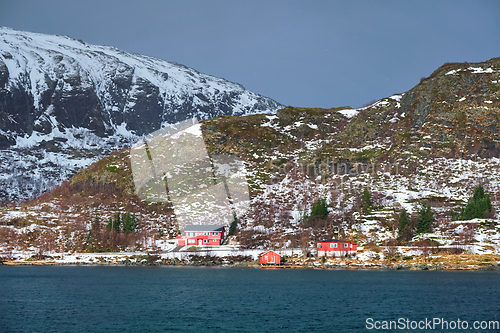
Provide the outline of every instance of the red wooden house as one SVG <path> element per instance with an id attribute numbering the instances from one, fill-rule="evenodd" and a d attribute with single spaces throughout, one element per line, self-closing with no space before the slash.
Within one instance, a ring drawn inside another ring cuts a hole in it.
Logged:
<path id="1" fill-rule="evenodd" d="M 260 261 L 261 265 L 280 265 L 281 256 L 273 251 L 272 250 L 265 253 L 260 256 Z"/>
<path id="2" fill-rule="evenodd" d="M 317 246 L 318 256 L 342 256 L 353 253 L 357 251 L 357 243 L 348 241 L 343 241 L 335 239 L 330 239 L 328 240 L 318 241 Z"/>
<path id="3" fill-rule="evenodd" d="M 178 246 L 217 246 L 222 244 L 224 237 L 225 230 L 223 225 L 186 225 L 183 235 L 176 237 L 177 242 Z"/>

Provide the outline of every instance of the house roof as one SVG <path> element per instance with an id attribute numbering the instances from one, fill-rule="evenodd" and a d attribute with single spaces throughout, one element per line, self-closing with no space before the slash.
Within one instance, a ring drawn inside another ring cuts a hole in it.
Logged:
<path id="1" fill-rule="evenodd" d="M 186 225 L 185 227 L 185 231 L 198 231 L 202 232 L 207 231 L 223 231 L 224 226 L 222 225 Z"/>
<path id="2" fill-rule="evenodd" d="M 319 241 L 320 243 L 327 242 L 349 242 L 351 241 L 346 241 L 335 239 L 327 239 L 329 240 L 325 240 Z"/>
<path id="3" fill-rule="evenodd" d="M 270 250 L 268 251 L 260 254 L 260 256 L 262 256 L 272 252 L 273 253 L 278 255 L 279 257 L 280 255 L 272 250 Z"/>

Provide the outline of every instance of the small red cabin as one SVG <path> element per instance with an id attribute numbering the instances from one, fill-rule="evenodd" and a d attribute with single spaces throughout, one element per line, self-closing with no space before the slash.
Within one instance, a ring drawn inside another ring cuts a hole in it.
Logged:
<path id="1" fill-rule="evenodd" d="M 260 256 L 260 261 L 261 265 L 279 265 L 280 263 L 281 256 L 273 251 L 272 250 L 265 253 Z"/>
<path id="2" fill-rule="evenodd" d="M 349 254 L 357 251 L 357 243 L 355 242 L 336 240 L 338 239 L 330 239 L 328 240 L 324 240 L 317 243 L 318 256 L 340 256 Z"/>

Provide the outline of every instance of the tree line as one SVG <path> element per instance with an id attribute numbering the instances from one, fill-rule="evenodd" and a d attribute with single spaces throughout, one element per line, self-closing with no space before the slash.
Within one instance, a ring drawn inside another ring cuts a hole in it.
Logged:
<path id="1" fill-rule="evenodd" d="M 402 209 L 398 219 L 399 228 L 398 231 L 398 240 L 403 243 L 410 241 L 414 236 L 432 232 L 432 226 L 435 220 L 430 203 L 426 201 L 421 204 L 416 220 L 411 219 L 406 209 Z M 452 219 L 460 221 L 472 220 L 477 218 L 481 219 L 490 216 L 494 213 L 491 201 L 491 197 L 489 193 L 486 193 L 482 184 L 475 187 L 474 192 L 472 196 L 459 212 L 456 212 L 452 209 L 450 213 Z"/>
<path id="2" fill-rule="evenodd" d="M 0 246 L 4 246 L 4 253 L 10 254 L 14 249 L 26 251 L 34 248 L 39 259 L 49 252 L 113 252 L 136 249 L 145 247 L 150 240 L 158 237 L 146 222 L 141 224 L 134 213 L 116 213 L 110 217 L 107 223 L 101 223 L 101 216 L 97 212 L 90 223 L 80 216 L 58 228 L 47 226 L 39 226 L 35 228 L 27 228 L 19 230 L 11 227 L 0 227 Z"/>

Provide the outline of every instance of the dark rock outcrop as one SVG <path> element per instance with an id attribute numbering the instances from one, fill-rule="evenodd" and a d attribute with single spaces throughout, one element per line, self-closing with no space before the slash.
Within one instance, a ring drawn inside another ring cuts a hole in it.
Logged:
<path id="1" fill-rule="evenodd" d="M 238 84 L 206 75 L 182 65 L 135 54 L 131 54 L 109 47 L 88 45 L 67 37 L 45 35 L 0 28 L 0 86 L 0 143 L 4 148 L 13 144 L 16 136 L 31 135 L 35 132 L 43 135 L 49 134 L 56 128 L 63 133 L 66 128 L 87 128 L 100 137 L 112 136 L 123 122 L 128 130 L 140 136 L 157 130 L 165 123 L 173 123 L 194 117 L 206 119 L 224 115 L 238 115 L 276 111 L 281 105 L 271 99 L 252 93 Z"/>
<path id="2" fill-rule="evenodd" d="M 127 53 L 111 47 L 89 45 L 67 37 L 46 35 L 0 28 L 0 201 L 17 201 L 39 195 L 100 156 L 122 148 L 169 123 L 174 123 L 194 117 L 202 120 L 223 115 L 237 115 L 274 112 L 282 106 L 273 100 L 250 92 L 238 84 L 200 73 L 186 66 L 136 54 Z"/>

